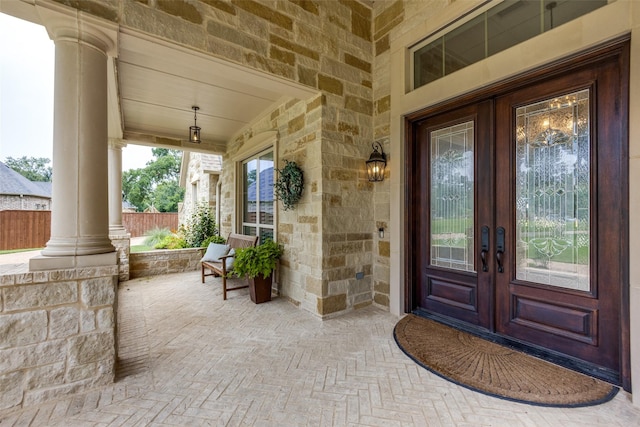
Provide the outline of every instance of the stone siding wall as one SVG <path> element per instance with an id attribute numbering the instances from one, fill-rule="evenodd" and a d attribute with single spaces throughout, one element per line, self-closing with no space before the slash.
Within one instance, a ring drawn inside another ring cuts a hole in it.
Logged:
<path id="1" fill-rule="evenodd" d="M 304 190 L 301 199 L 292 210 L 284 211 L 281 203 L 277 201 L 276 216 L 276 230 L 278 242 L 284 245 L 285 253 L 281 259 L 278 280 L 278 293 L 315 314 L 318 299 L 323 297 L 321 284 L 322 278 L 322 236 L 321 232 L 322 216 L 322 163 L 316 160 L 320 156 L 321 140 L 322 94 L 311 100 L 287 102 L 256 122 L 244 135 L 238 137 L 231 143 L 227 154 L 223 159 L 224 168 L 221 176 L 222 184 L 221 235 L 226 236 L 233 228 L 233 221 L 236 202 L 235 175 L 235 164 L 256 153 L 249 145 L 251 138 L 259 136 L 263 132 L 276 130 L 278 135 L 277 139 L 276 168 L 285 166 L 285 160 L 296 162 L 304 172 Z M 237 223 L 242 218 L 236 218 Z"/>
<path id="2" fill-rule="evenodd" d="M 238 159 L 234 157 L 250 137 L 266 130 L 279 131 L 277 162 L 282 167 L 284 159 L 296 160 L 305 172 L 306 187 L 303 201 L 292 211 L 278 211 L 278 236 L 285 245 L 280 293 L 324 318 L 372 303 L 374 283 L 383 291 L 386 287 L 384 246 L 377 242 L 377 222 L 385 221 L 389 208 L 384 206 L 388 191 L 384 183 L 368 183 L 364 168 L 375 134 L 374 111 L 387 109 L 384 96 L 376 102 L 374 96 L 374 17 L 369 3 L 350 0 L 322 1 L 265 0 L 197 1 L 133 1 L 105 2 L 93 0 L 74 2 L 59 0 L 86 12 L 163 39 L 167 39 L 236 63 L 294 81 L 317 90 L 319 95 L 312 99 L 287 101 L 267 117 L 259 118 L 228 146 L 228 152 L 224 159 L 221 226 L 223 236 L 234 228 L 236 203 L 233 177 Z M 379 34 L 386 34 L 396 21 L 403 2 L 390 3 L 391 10 L 378 19 Z M 387 304 L 384 298 L 377 298 L 381 306 Z"/>
<path id="3" fill-rule="evenodd" d="M 118 270 L 119 272 L 118 277 L 119 281 L 124 281 L 129 280 L 129 274 L 130 276 L 129 267 L 130 245 L 130 233 L 125 235 L 109 235 L 111 241 L 116 250 L 118 259 Z"/>
<path id="4" fill-rule="evenodd" d="M 184 201 L 179 213 L 179 224 L 185 224 L 194 212 L 194 203 L 200 203 L 204 202 L 208 204 L 214 214 L 216 211 L 216 187 L 218 180 L 218 175 L 206 172 L 205 169 L 209 163 L 202 153 L 189 153 L 189 162 L 187 174 Z M 197 193 L 195 202 L 192 187 L 194 183 L 197 185 Z"/>
<path id="5" fill-rule="evenodd" d="M 117 266 L 76 269 L 42 271 L 0 276 L 0 410 L 36 404 L 62 396 L 113 382 L 116 356 L 115 330 L 116 324 L 115 306 L 118 270 Z"/>
<path id="6" fill-rule="evenodd" d="M 0 210 L 51 210 L 51 200 L 52 199 L 34 196 L 23 196 L 23 197 L 11 195 L 0 195 Z"/>
<path id="7" fill-rule="evenodd" d="M 130 267 L 129 272 L 130 279 L 142 277 L 184 272 L 200 270 L 200 260 L 203 256 L 204 248 L 189 248 L 187 249 L 161 250 L 156 250 L 148 252 L 132 253 L 129 256 Z"/>
<path id="8" fill-rule="evenodd" d="M 390 61 L 390 40 L 397 32 L 401 31 L 405 16 L 410 16 L 405 9 L 408 7 L 405 1 L 400 0 L 393 2 L 374 2 L 372 34 L 374 49 L 373 89 L 374 139 L 380 142 L 384 150 L 388 154 L 390 150 L 389 136 L 390 132 L 390 108 L 391 104 L 390 89 L 391 78 Z M 389 178 L 394 171 L 387 168 L 384 182 L 375 183 L 374 195 L 372 207 L 375 224 L 373 256 L 373 299 L 375 304 L 388 308 L 390 295 L 390 242 L 391 234 L 389 229 L 390 207 Z M 379 237 L 378 229 L 384 229 L 384 237 Z M 419 14 L 422 20 L 426 15 Z"/>
<path id="9" fill-rule="evenodd" d="M 393 1 L 374 2 L 373 9 L 372 37 L 374 54 L 373 69 L 373 107 L 374 139 L 381 142 L 386 153 L 390 151 L 391 78 L 404 79 L 398 75 L 392 76 L 390 46 L 392 41 L 419 26 L 423 26 L 426 20 L 441 13 L 451 3 L 438 0 L 397 0 Z M 389 176 L 395 172 L 388 169 L 383 183 L 375 183 L 372 207 L 375 221 L 375 229 L 384 228 L 384 237 L 379 239 L 377 231 L 374 235 L 373 266 L 373 298 L 375 304 L 388 308 L 390 295 L 390 244 L 391 234 L 389 229 L 390 209 Z"/>

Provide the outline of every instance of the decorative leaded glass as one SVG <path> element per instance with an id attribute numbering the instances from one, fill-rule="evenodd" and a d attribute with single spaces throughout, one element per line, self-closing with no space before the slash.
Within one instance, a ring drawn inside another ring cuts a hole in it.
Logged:
<path id="1" fill-rule="evenodd" d="M 516 279 L 586 291 L 590 289 L 589 275 L 590 185 L 589 90 L 583 90 L 568 95 L 517 108 L 516 119 Z"/>
<path id="2" fill-rule="evenodd" d="M 431 265 L 465 271 L 474 271 L 474 238 L 473 234 L 474 208 L 474 123 L 471 121 L 431 132 L 431 194 L 430 198 L 431 216 Z"/>

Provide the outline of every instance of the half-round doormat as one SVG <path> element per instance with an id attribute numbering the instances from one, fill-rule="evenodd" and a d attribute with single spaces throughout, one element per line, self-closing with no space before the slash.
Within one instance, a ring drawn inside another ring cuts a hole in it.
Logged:
<path id="1" fill-rule="evenodd" d="M 428 370 L 444 378 L 467 388 L 503 399 L 541 406 L 570 407 L 587 406 L 603 403 L 613 398 L 619 389 L 608 383 L 548 362 L 431 320 L 414 315 L 408 315 L 399 321 L 394 330 L 394 337 L 398 345 L 409 357 Z"/>

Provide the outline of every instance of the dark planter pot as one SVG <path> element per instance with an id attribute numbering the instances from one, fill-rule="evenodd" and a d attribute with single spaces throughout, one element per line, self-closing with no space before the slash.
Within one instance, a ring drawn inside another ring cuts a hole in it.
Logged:
<path id="1" fill-rule="evenodd" d="M 270 275 L 266 278 L 260 275 L 254 278 L 250 278 L 249 281 L 250 299 L 256 304 L 258 304 L 266 302 L 271 301 L 272 285 L 272 275 Z"/>

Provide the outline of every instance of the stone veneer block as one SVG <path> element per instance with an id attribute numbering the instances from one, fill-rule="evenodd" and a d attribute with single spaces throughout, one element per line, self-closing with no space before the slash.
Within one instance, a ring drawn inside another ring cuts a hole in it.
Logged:
<path id="1" fill-rule="evenodd" d="M 114 317 L 114 312 L 113 308 L 109 307 L 108 308 L 100 309 L 97 313 L 96 317 L 97 323 L 97 327 L 100 329 L 112 328 L 115 326 Z"/>
<path id="2" fill-rule="evenodd" d="M 96 318 L 94 310 L 82 310 L 80 318 L 80 329 L 83 333 L 92 331 L 96 329 Z"/>
<path id="3" fill-rule="evenodd" d="M 239 0 L 232 3 L 237 7 L 266 20 L 288 31 L 293 31 L 293 20 L 289 17 L 269 7 L 252 0 Z"/>
<path id="4" fill-rule="evenodd" d="M 33 273 L 21 273 L 23 274 L 18 274 L 14 275 L 14 278 L 15 284 L 29 284 L 33 283 Z"/>
<path id="5" fill-rule="evenodd" d="M 387 295 L 382 294 L 378 293 L 374 293 L 374 302 L 379 305 L 386 307 L 389 307 L 389 296 Z"/>
<path id="6" fill-rule="evenodd" d="M 356 294 L 360 294 L 367 293 L 370 300 L 371 296 L 372 282 L 370 275 L 364 278 L 359 280 L 357 279 L 351 279 L 349 282 L 349 293 L 353 295 Z"/>
<path id="7" fill-rule="evenodd" d="M 378 251 L 380 256 L 385 257 L 390 257 L 390 242 L 388 241 L 379 241 L 378 244 Z"/>
<path id="8" fill-rule="evenodd" d="M 181 272 L 190 271 L 195 271 L 200 269 L 200 260 L 203 255 L 203 249 L 199 248 L 187 248 L 189 249 L 169 250 L 165 250 L 149 252 L 134 253 L 130 255 L 130 267 L 129 272 L 130 278 L 134 278 Z"/>
<path id="9" fill-rule="evenodd" d="M 59 282 L 57 283 L 50 283 L 35 285 L 16 286 L 4 290 L 4 297 L 5 311 L 20 310 L 31 308 L 44 307 L 56 305 L 75 303 L 78 299 L 78 289 L 75 282 Z"/>
<path id="10" fill-rule="evenodd" d="M 44 310 L 29 312 L 23 312 L 12 314 L 5 314 L 0 317 L 0 337 L 3 337 L 0 341 L 0 349 L 23 346 L 44 341 L 46 340 L 47 334 L 47 325 L 48 323 L 47 312 Z"/>
<path id="11" fill-rule="evenodd" d="M 39 343 L 39 344 L 0 350 L 0 373 L 10 372 L 12 371 L 56 363 L 64 361 L 66 353 L 66 340 L 61 339 Z"/>
<path id="12" fill-rule="evenodd" d="M 387 296 L 390 292 L 390 287 L 389 283 L 382 281 L 377 281 L 377 279 L 374 283 L 374 292 L 378 293 L 387 294 Z"/>
<path id="13" fill-rule="evenodd" d="M 15 275 L 0 275 L 0 286 L 10 286 L 15 284 Z"/>
<path id="14" fill-rule="evenodd" d="M 359 303 L 354 303 L 353 308 L 356 310 L 372 305 L 372 301 L 370 300 L 367 301 Z"/>
<path id="15" fill-rule="evenodd" d="M 0 390 L 2 391 L 0 394 L 0 410 L 13 407 L 19 404 L 22 400 L 23 394 L 22 384 L 24 380 L 24 373 L 19 371 L 0 376 Z"/>
<path id="16" fill-rule="evenodd" d="M 51 310 L 49 315 L 50 319 L 49 328 L 49 339 L 64 338 L 77 334 L 79 329 L 79 310 L 75 307 L 62 307 Z"/>
<path id="17" fill-rule="evenodd" d="M 87 364 L 69 367 L 67 370 L 65 377 L 66 382 L 70 383 L 79 381 L 84 380 L 91 379 L 97 376 L 99 372 L 97 362 L 92 362 Z"/>
<path id="18" fill-rule="evenodd" d="M 347 307 L 347 294 L 338 294 L 340 295 L 335 295 L 324 298 L 317 298 L 317 312 L 321 315 L 326 315 L 337 312 L 345 310 Z"/>
<path id="19" fill-rule="evenodd" d="M 115 350 L 115 345 L 114 336 L 112 332 L 102 332 L 79 336 L 68 339 L 68 367 L 81 365 L 104 359 L 114 358 Z"/>
<path id="20" fill-rule="evenodd" d="M 93 307 L 113 304 L 115 300 L 115 285 L 112 277 L 100 277 L 87 280 L 83 280 L 81 283 L 81 301 L 88 307 Z"/>
<path id="21" fill-rule="evenodd" d="M 26 389 L 30 390 L 62 384 L 64 382 L 65 366 L 64 362 L 41 366 L 26 370 Z"/>
<path id="22" fill-rule="evenodd" d="M 63 270 L 58 270 L 50 271 L 49 278 L 49 280 L 53 282 L 60 281 L 65 281 L 72 280 L 76 279 L 76 270 L 72 270 L 67 269 Z"/>
<path id="23" fill-rule="evenodd" d="M 159 10 L 164 12 L 184 19 L 195 24 L 201 24 L 203 20 L 201 15 L 193 5 L 180 0 L 158 0 L 157 5 Z"/>

